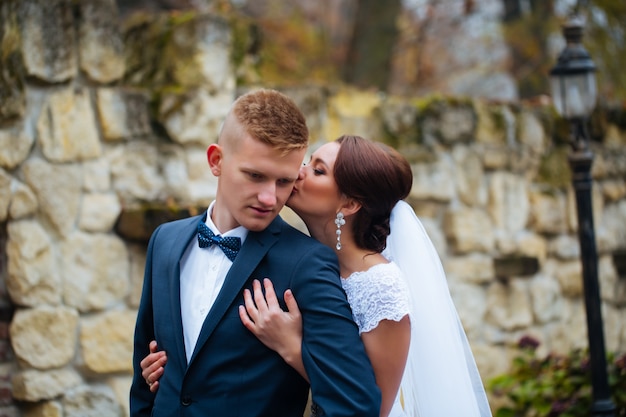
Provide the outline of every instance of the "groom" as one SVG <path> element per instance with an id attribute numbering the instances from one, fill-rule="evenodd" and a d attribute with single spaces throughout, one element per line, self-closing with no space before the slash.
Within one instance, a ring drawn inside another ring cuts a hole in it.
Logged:
<path id="1" fill-rule="evenodd" d="M 311 385 L 313 399 L 324 416 L 379 416 L 380 393 L 338 277 L 337 259 L 333 251 L 289 226 L 278 215 L 290 194 L 306 152 L 308 133 L 304 116 L 289 98 L 274 90 L 259 90 L 242 96 L 236 100 L 226 118 L 217 143 L 209 146 L 207 156 L 211 171 L 218 179 L 216 198 L 203 215 L 161 225 L 153 234 L 148 248 L 143 290 L 137 318 L 134 343 L 134 376 L 130 393 L 130 416 L 190 416 L 302 417 L 307 400 L 309 385 L 278 354 L 264 346 L 240 321 L 238 308 L 243 302 L 243 289 L 251 289 L 253 279 L 271 278 L 278 295 L 290 287 L 298 301 L 303 320 L 303 360 Z M 151 392 L 141 373 L 140 362 L 149 352 L 148 343 L 154 339 L 167 354 L 167 365 L 156 394 Z"/>

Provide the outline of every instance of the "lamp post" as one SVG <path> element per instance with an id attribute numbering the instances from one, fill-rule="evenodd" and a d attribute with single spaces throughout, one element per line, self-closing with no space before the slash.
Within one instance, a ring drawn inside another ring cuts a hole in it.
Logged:
<path id="1" fill-rule="evenodd" d="M 615 413 L 615 406 L 612 401 L 608 380 L 598 275 L 598 258 L 596 248 L 592 210 L 592 183 L 591 170 L 593 155 L 589 148 L 586 122 L 595 106 L 597 96 L 595 74 L 595 65 L 582 44 L 583 25 L 580 17 L 574 16 L 563 27 L 563 32 L 567 45 L 560 55 L 556 64 L 550 72 L 550 82 L 554 104 L 558 113 L 570 122 L 572 141 L 572 151 L 569 157 L 573 184 L 575 190 L 578 219 L 578 229 L 582 267 L 592 383 L 593 399 L 591 410 L 591 416 L 613 417 Z"/>

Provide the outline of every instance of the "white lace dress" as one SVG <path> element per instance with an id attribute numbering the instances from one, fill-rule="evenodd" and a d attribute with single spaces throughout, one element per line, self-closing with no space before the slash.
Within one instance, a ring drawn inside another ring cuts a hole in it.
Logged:
<path id="1" fill-rule="evenodd" d="M 384 264 L 378 264 L 363 272 L 356 272 L 341 281 L 352 309 L 353 317 L 359 329 L 359 333 L 369 332 L 377 327 L 381 320 L 390 320 L 399 321 L 410 312 L 408 292 L 402 273 L 394 262 Z M 405 416 L 400 401 L 399 393 L 389 417 L 398 417 Z"/>

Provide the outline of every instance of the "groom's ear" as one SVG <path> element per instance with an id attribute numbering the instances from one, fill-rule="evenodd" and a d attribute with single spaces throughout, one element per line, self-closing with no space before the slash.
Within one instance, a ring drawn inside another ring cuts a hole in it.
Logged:
<path id="1" fill-rule="evenodd" d="M 207 150 L 207 160 L 211 170 L 214 176 L 220 176 L 221 172 L 221 165 L 223 158 L 223 151 L 220 145 L 215 144 L 211 144 Z"/>

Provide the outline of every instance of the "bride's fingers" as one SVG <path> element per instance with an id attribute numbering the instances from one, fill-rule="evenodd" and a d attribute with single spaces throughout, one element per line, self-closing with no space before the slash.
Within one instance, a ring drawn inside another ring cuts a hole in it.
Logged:
<path id="1" fill-rule="evenodd" d="M 269 278 L 265 278 L 263 282 L 264 283 L 265 291 L 265 299 L 269 308 L 271 309 L 274 308 L 280 308 L 275 292 L 273 285 L 270 279 Z"/>
<path id="2" fill-rule="evenodd" d="M 252 298 L 252 295 L 249 289 L 244 289 L 244 300 L 246 316 L 247 317 L 254 322 L 257 320 L 258 315 L 258 311 L 254 302 Z M 240 311 L 241 314 L 241 308 Z"/>
<path id="3" fill-rule="evenodd" d="M 240 305 L 239 308 L 239 315 L 243 325 L 249 330 L 254 333 L 255 328 L 255 324 L 254 323 L 250 318 L 247 311 L 246 312 L 246 308 L 244 305 Z"/>
<path id="4" fill-rule="evenodd" d="M 260 281 L 255 279 L 253 282 L 253 297 L 256 304 L 256 308 L 261 315 L 263 312 L 267 311 L 268 306 L 263 292 L 261 288 L 261 284 Z"/>
<path id="5" fill-rule="evenodd" d="M 292 292 L 290 289 L 287 289 L 284 294 L 284 297 L 287 308 L 289 313 L 293 318 L 298 319 L 300 318 L 300 311 L 298 305 Z"/>

